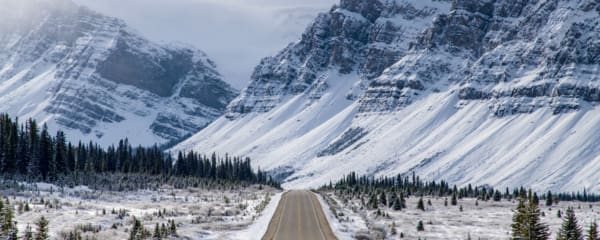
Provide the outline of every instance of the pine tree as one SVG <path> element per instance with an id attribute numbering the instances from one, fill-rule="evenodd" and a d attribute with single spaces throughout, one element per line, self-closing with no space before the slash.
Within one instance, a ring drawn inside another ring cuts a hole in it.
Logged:
<path id="1" fill-rule="evenodd" d="M 161 235 L 163 238 L 168 236 L 168 231 L 166 226 L 163 222 L 162 224 L 161 227 Z"/>
<path id="2" fill-rule="evenodd" d="M 417 209 L 419 209 L 423 211 L 425 211 L 425 208 L 424 203 L 422 197 L 418 200 Z"/>
<path id="3" fill-rule="evenodd" d="M 158 223 L 157 222 L 155 228 L 154 232 L 153 237 L 155 240 L 159 240 L 162 239 L 162 235 L 160 231 L 160 227 Z"/>
<path id="4" fill-rule="evenodd" d="M 524 190 L 522 191 L 517 208 L 513 217 L 513 223 L 511 224 L 512 234 L 512 239 L 516 240 L 519 239 L 545 240 L 549 238 L 548 228 L 545 224 L 541 223 L 540 216 L 540 210 L 537 204 L 534 203 L 532 194 L 530 193 L 526 201 Z"/>
<path id="5" fill-rule="evenodd" d="M 511 227 L 512 231 L 512 239 L 521 239 L 521 237 L 525 234 L 524 232 L 526 231 L 525 226 L 527 211 L 527 209 L 525 205 L 525 200 L 522 196 L 519 200 L 516 210 L 513 216 Z"/>
<path id="6" fill-rule="evenodd" d="M 33 119 L 29 119 L 27 123 L 28 141 L 29 144 L 28 155 L 29 164 L 27 166 L 27 174 L 31 177 L 38 177 L 41 173 L 40 167 L 39 150 L 39 132 L 37 124 Z"/>
<path id="7" fill-rule="evenodd" d="M 402 208 L 402 206 L 400 198 L 396 198 L 394 201 L 393 205 L 393 209 L 397 211 L 401 210 Z"/>
<path id="8" fill-rule="evenodd" d="M 590 225 L 589 229 L 587 233 L 587 237 L 586 240 L 600 240 L 599 234 L 598 233 L 597 224 L 596 222 L 592 222 Z"/>
<path id="9" fill-rule="evenodd" d="M 48 125 L 44 124 L 41 132 L 39 144 L 39 169 L 41 172 L 43 180 L 56 180 L 52 178 L 56 175 L 56 166 L 53 159 L 52 154 L 52 140 L 48 132 L 47 126 Z"/>
<path id="10" fill-rule="evenodd" d="M 67 164 L 67 150 L 65 134 L 61 131 L 58 131 L 55 138 L 55 144 L 54 151 L 53 162 L 55 165 L 55 174 L 58 173 L 66 173 L 68 169 Z"/>
<path id="11" fill-rule="evenodd" d="M 496 202 L 501 201 L 501 195 L 500 191 L 496 190 L 493 197 L 493 200 L 496 201 Z"/>
<path id="12" fill-rule="evenodd" d="M 546 206 L 552 206 L 553 202 L 553 199 L 551 191 L 548 191 L 546 195 L 546 200 L 545 202 Z"/>
<path id="13" fill-rule="evenodd" d="M 175 222 L 175 220 L 171 220 L 170 225 L 169 234 L 173 236 L 176 236 L 177 235 L 177 231 L 176 227 L 177 229 Z"/>
<path id="14" fill-rule="evenodd" d="M 562 213 L 560 209 L 558 209 L 557 213 L 557 217 L 560 218 L 562 218 Z"/>
<path id="15" fill-rule="evenodd" d="M 46 218 L 42 216 L 36 224 L 37 224 L 37 232 L 35 238 L 35 240 L 47 240 L 49 239 L 48 230 L 48 225 L 49 223 L 47 219 L 46 221 Z"/>
<path id="16" fill-rule="evenodd" d="M 541 212 L 538 205 L 539 204 L 534 201 L 530 191 L 529 196 L 528 213 L 527 218 L 528 228 L 530 231 L 530 239 L 548 239 L 550 235 L 549 232 L 548 226 L 542 223 L 540 218 Z"/>
<path id="17" fill-rule="evenodd" d="M 562 225 L 557 237 L 557 240 L 583 240 L 583 236 L 581 228 L 578 226 L 578 222 L 575 215 L 574 211 L 572 208 L 568 208 L 565 213 L 565 218 Z"/>
<path id="18" fill-rule="evenodd" d="M 532 200 L 534 204 L 539 206 L 539 198 L 537 194 L 537 192 L 536 194 L 534 191 Z"/>
<path id="19" fill-rule="evenodd" d="M 369 200 L 368 204 L 371 209 L 377 209 L 378 207 L 378 199 L 376 195 L 377 194 L 372 193 Z"/>
<path id="20" fill-rule="evenodd" d="M 451 204 L 452 206 L 456 206 L 458 204 L 457 201 L 457 196 L 456 192 L 453 192 L 453 194 L 451 200 Z"/>
<path id="21" fill-rule="evenodd" d="M 140 221 L 136 218 L 134 216 L 133 220 L 133 224 L 130 234 L 129 240 L 141 240 L 144 238 L 142 238 L 144 230 L 142 225 Z"/>
<path id="22" fill-rule="evenodd" d="M 417 231 L 424 231 L 424 225 L 422 221 L 420 220 L 419 219 L 417 226 Z"/>
<path id="23" fill-rule="evenodd" d="M 401 192 L 400 195 L 400 205 L 402 209 L 406 208 L 406 201 L 404 197 L 404 193 Z"/>
<path id="24" fill-rule="evenodd" d="M 69 232 L 68 240 L 81 240 L 83 239 L 80 232 L 77 230 Z"/>
<path id="25" fill-rule="evenodd" d="M 13 219 L 13 211 L 11 206 L 8 200 L 6 200 L 6 205 L 5 203 L 4 209 L 0 210 L 2 211 L 1 217 L 2 215 L 2 227 L 1 225 L 2 232 L 0 235 L 7 239 L 17 239 L 17 235 L 18 231 L 16 222 Z"/>
<path id="26" fill-rule="evenodd" d="M 383 205 L 387 206 L 387 197 L 385 193 L 385 191 L 381 191 L 379 198 L 379 202 Z"/>

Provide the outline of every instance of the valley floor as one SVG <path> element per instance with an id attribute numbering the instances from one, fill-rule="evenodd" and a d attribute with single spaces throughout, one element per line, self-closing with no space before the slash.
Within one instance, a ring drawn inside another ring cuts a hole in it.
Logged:
<path id="1" fill-rule="evenodd" d="M 377 216 L 377 210 L 367 210 L 362 208 L 359 200 L 344 201 L 332 192 L 320 192 L 324 202 L 328 203 L 330 209 L 324 209 L 329 216 L 330 222 L 336 233 L 342 239 L 348 239 L 363 236 L 367 239 L 400 239 L 401 233 L 404 239 L 426 239 L 431 240 L 468 239 L 469 234 L 472 239 L 509 239 L 513 212 L 517 205 L 517 200 L 508 201 L 503 199 L 499 202 L 470 199 L 460 199 L 457 206 L 444 206 L 445 198 L 424 197 L 425 211 L 417 209 L 417 197 L 406 198 L 406 204 L 407 208 L 400 211 L 395 211 L 386 207 L 381 209 L 382 214 Z M 541 209 L 543 213 L 542 222 L 548 224 L 552 235 L 550 239 L 555 239 L 559 228 L 563 220 L 557 216 L 559 210 L 563 215 L 568 207 L 573 207 L 580 225 L 586 231 L 591 222 L 600 220 L 600 203 L 568 202 L 561 202 L 557 205 L 550 207 L 540 204 Z M 417 231 L 417 225 L 420 220 L 424 223 L 424 231 Z M 462 205 L 463 211 L 459 210 Z M 430 201 L 431 205 L 426 203 Z"/>
<path id="2" fill-rule="evenodd" d="M 168 239 L 244 239 L 244 236 L 255 236 L 264 232 L 261 222 L 268 222 L 280 195 L 280 191 L 267 187 L 251 186 L 247 188 L 209 190 L 200 188 L 176 189 L 169 186 L 164 186 L 157 189 L 119 192 L 95 191 L 85 187 L 66 188 L 62 189 L 50 184 L 39 183 L 35 184 L 21 184 L 20 189 L 2 187 L 2 195 L 7 198 L 15 209 L 15 220 L 18 221 L 19 237 L 28 224 L 35 230 L 35 223 L 42 215 L 50 221 L 49 228 L 51 239 L 63 239 L 72 231 L 76 230 L 94 239 L 128 239 L 135 218 L 139 219 L 146 230 L 152 234 L 157 223 L 168 225 L 169 221 L 174 220 L 177 227 L 177 235 Z M 21 210 L 24 205 L 29 205 L 30 211 Z"/>

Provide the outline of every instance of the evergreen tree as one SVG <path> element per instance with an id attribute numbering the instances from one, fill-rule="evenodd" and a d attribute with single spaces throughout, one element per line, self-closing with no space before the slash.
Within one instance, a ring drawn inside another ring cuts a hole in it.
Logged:
<path id="1" fill-rule="evenodd" d="M 513 223 L 511 224 L 512 234 L 512 239 L 516 240 L 519 239 L 545 240 L 549 238 L 548 228 L 545 224 L 541 223 L 540 216 L 541 212 L 537 204 L 534 203 L 532 194 L 530 193 L 526 201 L 526 199 L 524 191 L 521 191 L 521 196 L 517 208 L 513 217 Z"/>
<path id="2" fill-rule="evenodd" d="M 387 197 L 385 193 L 385 191 L 381 191 L 379 198 L 379 200 L 380 204 L 388 206 L 387 205 Z"/>
<path id="3" fill-rule="evenodd" d="M 80 232 L 77 230 L 69 232 L 68 240 L 83 240 L 83 239 Z"/>
<path id="4" fill-rule="evenodd" d="M 557 216 L 558 218 L 562 218 L 562 213 L 560 209 L 558 209 L 557 212 Z"/>
<path id="5" fill-rule="evenodd" d="M 39 147 L 39 132 L 37 124 L 33 119 L 29 119 L 27 125 L 28 139 L 29 147 L 28 154 L 29 163 L 27 167 L 27 174 L 31 177 L 37 177 L 41 174 L 40 170 Z M 39 179 L 34 179 L 37 180 Z"/>
<path id="6" fill-rule="evenodd" d="M 533 198 L 532 199 L 534 204 L 539 206 L 539 198 L 537 194 L 537 193 L 534 192 L 533 194 Z"/>
<path id="7" fill-rule="evenodd" d="M 598 233 L 597 224 L 596 222 L 592 222 L 590 225 L 589 229 L 587 233 L 587 237 L 586 240 L 600 240 L 600 237 Z"/>
<path id="8" fill-rule="evenodd" d="M 456 206 L 458 204 L 457 201 L 457 196 L 456 192 L 453 192 L 451 200 L 451 204 L 452 206 Z"/>
<path id="9" fill-rule="evenodd" d="M 422 197 L 418 200 L 417 209 L 419 209 L 423 211 L 425 211 L 425 208 L 424 203 Z"/>
<path id="10" fill-rule="evenodd" d="M 177 228 L 175 222 L 175 220 L 171 220 L 170 223 L 169 234 L 173 236 L 177 236 Z"/>
<path id="11" fill-rule="evenodd" d="M 168 236 L 168 231 L 166 226 L 163 222 L 162 224 L 161 227 L 161 235 L 163 238 Z"/>
<path id="12" fill-rule="evenodd" d="M 393 205 L 393 209 L 397 211 L 401 210 L 402 208 L 402 204 L 400 198 L 395 198 Z"/>
<path id="13" fill-rule="evenodd" d="M 55 176 L 56 172 L 56 166 L 53 160 L 52 155 L 52 141 L 50 136 L 48 133 L 47 125 L 44 124 L 41 132 L 39 144 L 39 169 L 41 173 L 43 180 L 47 180 L 51 177 Z M 54 181 L 55 179 L 49 179 Z"/>
<path id="14" fill-rule="evenodd" d="M 162 239 L 162 235 L 160 229 L 160 227 L 158 223 L 157 222 L 155 228 L 154 232 L 153 237 L 155 240 L 159 240 Z"/>
<path id="15" fill-rule="evenodd" d="M 371 209 L 377 209 L 378 207 L 378 199 L 376 194 L 372 193 L 369 199 L 369 200 L 368 204 Z"/>
<path id="16" fill-rule="evenodd" d="M 500 191 L 496 190 L 493 197 L 493 200 L 497 202 L 501 200 L 501 195 Z"/>
<path id="17" fill-rule="evenodd" d="M 553 199 L 551 191 L 548 191 L 546 195 L 546 200 L 545 202 L 546 206 L 552 206 L 553 202 Z"/>
<path id="18" fill-rule="evenodd" d="M 525 231 L 526 233 L 526 228 L 525 224 L 527 220 L 526 218 L 527 214 L 527 209 L 525 205 L 525 198 L 522 196 L 519 200 L 517 207 L 513 216 L 511 227 L 512 231 L 512 239 L 524 239 Z"/>
<path id="19" fill-rule="evenodd" d="M 537 203 L 533 199 L 531 192 L 529 195 L 529 199 L 527 219 L 527 223 L 529 231 L 530 239 L 548 239 L 550 235 L 549 230 L 547 225 L 541 222 L 540 215 L 541 217 L 541 211 Z"/>
<path id="20" fill-rule="evenodd" d="M 64 134 L 62 131 L 58 131 L 55 138 L 55 144 L 53 157 L 53 161 L 55 170 L 55 174 L 58 173 L 66 173 L 68 169 L 67 164 L 67 152 L 66 139 Z"/>
<path id="21" fill-rule="evenodd" d="M 129 240 L 140 240 L 144 239 L 143 237 L 144 233 L 144 229 L 142 224 L 141 223 L 138 219 L 134 217 L 133 220 L 133 224 L 130 234 Z"/>
<path id="22" fill-rule="evenodd" d="M 2 212 L 0 215 L 1 218 L 2 216 L 2 227 L 1 225 L 2 232 L 0 235 L 1 236 L 6 239 L 14 239 L 16 240 L 18 231 L 16 222 L 13 220 L 14 216 L 13 214 L 13 210 L 8 200 L 6 200 L 6 204 L 3 207 Z"/>
<path id="23" fill-rule="evenodd" d="M 47 219 L 46 221 L 46 218 L 42 216 L 36 224 L 37 226 L 37 232 L 35 236 L 35 240 L 47 240 L 49 239 L 48 230 L 48 225 L 49 223 Z"/>
<path id="24" fill-rule="evenodd" d="M 562 225 L 560 231 L 559 229 L 557 240 L 583 240 L 583 236 L 581 228 L 578 226 L 578 222 L 575 215 L 574 211 L 572 208 L 568 208 L 565 213 L 565 218 Z"/>
<path id="25" fill-rule="evenodd" d="M 400 195 L 400 205 L 402 209 L 406 208 L 406 201 L 404 197 L 404 193 L 401 192 Z"/>
<path id="26" fill-rule="evenodd" d="M 417 226 L 417 231 L 424 231 L 425 229 L 424 230 L 424 225 L 422 221 L 420 220 L 419 219 Z"/>

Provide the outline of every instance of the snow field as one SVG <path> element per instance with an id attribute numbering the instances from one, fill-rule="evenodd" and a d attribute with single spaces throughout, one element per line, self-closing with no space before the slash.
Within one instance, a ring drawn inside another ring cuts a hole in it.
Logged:
<path id="1" fill-rule="evenodd" d="M 380 208 L 385 216 L 376 215 L 377 210 L 371 210 L 361 209 L 360 201 L 355 199 L 351 201 L 345 202 L 331 192 L 323 192 L 324 197 L 334 208 L 338 216 L 329 219 L 336 232 L 345 232 L 339 239 L 351 239 L 346 236 L 386 236 L 382 239 L 400 239 L 400 232 L 404 235 L 404 239 L 419 239 L 438 240 L 467 239 L 470 234 L 471 239 L 485 239 L 489 240 L 502 239 L 509 239 L 510 235 L 513 212 L 517 205 L 517 200 L 495 202 L 491 200 L 486 202 L 474 199 L 458 199 L 458 206 L 452 206 L 448 198 L 448 206 L 444 206 L 445 198 L 433 197 L 424 197 L 425 211 L 417 209 L 418 196 L 406 198 L 406 204 L 407 208 L 400 211 L 395 211 L 389 208 Z M 567 207 L 573 207 L 581 228 L 585 231 L 591 222 L 600 220 L 600 203 L 568 202 L 560 202 L 556 206 L 547 207 L 541 199 L 540 208 L 543 213 L 541 220 L 548 225 L 551 233 L 551 239 L 555 239 L 557 233 L 563 220 L 557 216 L 557 212 L 561 210 L 563 218 Z M 425 231 L 420 232 L 416 229 L 418 221 L 423 221 Z M 392 225 L 395 225 L 396 234 L 391 234 Z M 428 205 L 427 201 L 431 201 L 431 205 Z M 459 210 L 462 204 L 463 211 Z M 327 212 L 332 215 L 332 211 Z"/>
<path id="2" fill-rule="evenodd" d="M 3 196 L 8 198 L 15 209 L 15 219 L 21 234 L 28 224 L 35 230 L 35 222 L 42 216 L 48 219 L 51 238 L 59 238 L 77 228 L 86 236 L 92 236 L 98 239 L 127 239 L 133 222 L 133 217 L 141 220 L 144 227 L 152 233 L 156 224 L 167 224 L 169 220 L 176 220 L 178 239 L 252 239 L 241 237 L 244 233 L 237 233 L 241 231 L 262 236 L 261 229 L 251 224 L 259 219 L 270 218 L 272 205 L 276 204 L 280 195 L 276 190 L 266 187 L 264 189 L 254 186 L 232 190 L 213 190 L 195 188 L 185 189 L 175 189 L 169 186 L 164 186 L 156 190 L 144 190 L 124 192 L 103 192 L 91 190 L 86 187 L 77 187 L 69 189 L 62 189 L 53 185 L 40 183 L 26 186 L 24 191 L 17 191 L 13 189 L 3 189 Z M 32 211 L 17 212 L 19 202 L 29 203 Z M 91 226 L 99 231 L 82 231 L 86 226 Z"/>

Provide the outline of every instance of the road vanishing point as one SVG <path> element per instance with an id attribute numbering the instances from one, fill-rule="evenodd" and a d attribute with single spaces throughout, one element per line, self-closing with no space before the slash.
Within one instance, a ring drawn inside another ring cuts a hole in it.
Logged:
<path id="1" fill-rule="evenodd" d="M 335 240 L 337 239 L 331 228 L 323 211 L 320 203 L 315 194 L 309 191 L 301 190 L 289 191 L 283 194 L 275 212 L 269 224 L 267 231 L 262 239 L 265 240 Z"/>

